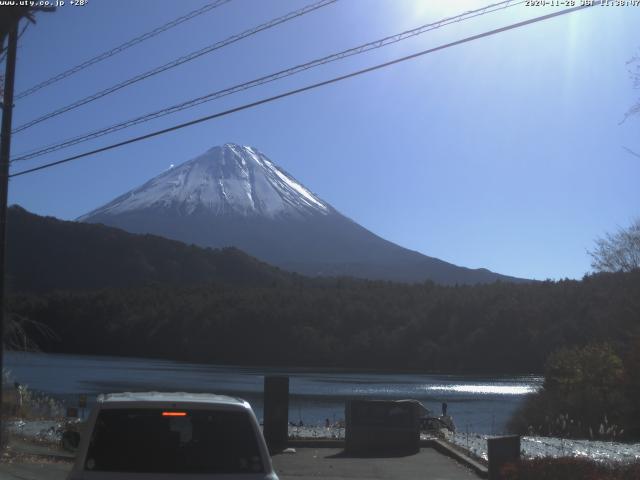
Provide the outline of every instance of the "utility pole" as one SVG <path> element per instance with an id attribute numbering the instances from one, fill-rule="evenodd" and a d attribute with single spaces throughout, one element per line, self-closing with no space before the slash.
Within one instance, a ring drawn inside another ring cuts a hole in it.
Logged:
<path id="1" fill-rule="evenodd" d="M 6 319 L 6 230 L 11 136 L 14 89 L 19 21 L 23 18 L 35 23 L 33 12 L 42 11 L 50 12 L 55 11 L 55 7 L 34 7 L 18 6 L 16 7 L 0 7 L 2 14 L 0 18 L 0 51 L 3 50 L 5 36 L 8 37 L 4 84 L 2 103 L 2 121 L 0 129 L 0 432 L 2 432 L 2 422 L 3 404 L 2 400 L 4 375 L 3 374 L 4 335 Z M 0 447 L 4 439 L 0 437 Z"/>
<path id="2" fill-rule="evenodd" d="M 6 227 L 8 192 L 11 132 L 12 128 L 13 95 L 16 63 L 18 19 L 8 32 L 8 40 L 3 101 L 2 106 L 2 118 L 0 144 L 0 373 L 3 377 L 0 381 L 0 426 L 1 428 L 3 406 L 2 399 L 4 374 L 3 376 L 4 331 L 6 308 L 5 286 L 6 280 Z"/>

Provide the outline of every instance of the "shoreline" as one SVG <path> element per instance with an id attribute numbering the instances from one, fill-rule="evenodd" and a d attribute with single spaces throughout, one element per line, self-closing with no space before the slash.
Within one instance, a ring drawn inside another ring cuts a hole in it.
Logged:
<path id="1" fill-rule="evenodd" d="M 640 443 L 607 442 L 592 440 L 577 440 L 552 437 L 522 436 L 521 443 L 523 458 L 559 458 L 563 457 L 586 458 L 599 462 L 610 463 L 631 463 L 640 461 Z M 22 442 L 53 447 L 60 445 L 64 424 L 68 423 L 63 419 L 45 419 L 29 420 L 16 419 L 7 421 L 9 431 Z M 466 454 L 483 462 L 487 462 L 487 439 L 494 436 L 475 433 L 445 432 L 442 436 L 420 433 L 421 442 L 436 441 L 443 441 Z M 329 441 L 343 443 L 345 439 L 345 428 L 336 426 L 288 426 L 289 440 L 294 443 L 318 440 L 324 443 Z"/>

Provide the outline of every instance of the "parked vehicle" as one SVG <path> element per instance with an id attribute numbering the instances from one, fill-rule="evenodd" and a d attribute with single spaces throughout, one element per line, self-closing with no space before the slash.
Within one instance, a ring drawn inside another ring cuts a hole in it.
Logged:
<path id="1" fill-rule="evenodd" d="M 208 394 L 146 392 L 100 395 L 80 441 L 75 464 L 67 480 L 99 480 L 149 478 L 149 474 L 161 475 L 167 480 L 206 476 L 218 479 L 254 479 L 277 480 L 265 442 L 256 418 L 248 402 L 232 397 Z"/>

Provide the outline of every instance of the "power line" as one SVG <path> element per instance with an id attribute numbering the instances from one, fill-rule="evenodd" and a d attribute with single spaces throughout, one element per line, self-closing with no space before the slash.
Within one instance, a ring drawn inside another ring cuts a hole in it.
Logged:
<path id="1" fill-rule="evenodd" d="M 353 72 L 299 88 L 230 109 L 166 128 L 93 150 L 11 174 L 9 177 L 15 177 L 46 169 L 92 155 L 110 150 L 167 133 L 258 106 L 264 104 L 358 76 L 423 56 L 435 52 L 525 26 L 591 7 L 599 4 L 599 1 L 592 4 L 587 4 L 567 9 L 512 24 L 432 48 Z"/>
<path id="2" fill-rule="evenodd" d="M 222 48 L 253 35 L 299 17 L 323 7 L 330 5 L 339 0 L 320 0 L 320 1 L 291 12 L 262 24 L 198 50 L 155 68 L 112 86 L 65 106 L 30 121 L 15 128 L 12 133 L 18 133 L 44 121 L 62 114 L 106 96 L 133 84 L 149 78 L 165 71 L 171 69 L 209 53 Z"/>
<path id="3" fill-rule="evenodd" d="M 131 119 L 51 145 L 18 155 L 13 161 L 27 160 L 91 140 L 170 114 L 271 82 L 323 65 L 372 50 L 384 47 L 450 24 L 471 19 L 476 17 L 522 4 L 525 0 L 517 1 L 510 0 L 488 5 L 479 9 L 469 11 L 465 13 L 420 26 L 416 28 L 370 42 L 336 53 L 279 71 L 275 73 L 202 96 Z"/>
<path id="4" fill-rule="evenodd" d="M 14 99 L 20 99 L 28 96 L 40 90 L 91 66 L 126 50 L 127 49 L 145 41 L 198 16 L 208 12 L 233 0 L 217 0 L 198 9 L 192 11 L 139 36 L 132 39 L 120 45 L 93 57 L 69 69 L 41 82 L 34 86 L 16 95 Z"/>

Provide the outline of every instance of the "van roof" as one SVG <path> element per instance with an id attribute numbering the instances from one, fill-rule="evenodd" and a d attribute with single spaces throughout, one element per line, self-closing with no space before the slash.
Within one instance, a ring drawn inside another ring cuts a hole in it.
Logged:
<path id="1" fill-rule="evenodd" d="M 97 397 L 98 403 L 135 402 L 164 403 L 195 403 L 215 405 L 231 405 L 249 408 L 251 407 L 245 400 L 224 395 L 201 393 L 175 392 L 160 392 L 152 391 L 150 392 L 130 392 L 102 394 Z"/>

